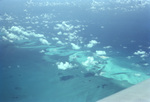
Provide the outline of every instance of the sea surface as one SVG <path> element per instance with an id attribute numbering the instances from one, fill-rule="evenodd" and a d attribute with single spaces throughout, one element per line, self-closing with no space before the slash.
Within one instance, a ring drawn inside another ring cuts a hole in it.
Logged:
<path id="1" fill-rule="evenodd" d="M 0 102 L 95 102 L 99 100 L 150 78 L 150 0 L 74 0 L 0 0 Z"/>

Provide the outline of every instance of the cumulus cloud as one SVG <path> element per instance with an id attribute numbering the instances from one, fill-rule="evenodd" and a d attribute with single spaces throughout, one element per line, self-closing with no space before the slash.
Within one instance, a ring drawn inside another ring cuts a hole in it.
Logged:
<path id="1" fill-rule="evenodd" d="M 119 10 L 127 12 L 129 11 L 131 11 L 129 12 L 134 11 L 139 8 L 145 8 L 147 4 L 148 6 L 150 3 L 150 1 L 148 0 L 110 0 L 109 3 L 104 1 L 102 1 L 96 0 L 98 1 L 94 0 L 93 1 L 92 3 L 91 1 L 91 5 L 90 9 L 93 11 L 97 11 L 96 12 L 100 11 L 111 10 L 111 11 L 114 10 Z M 112 3 L 116 5 L 117 6 L 112 6 Z M 121 6 L 118 6 L 119 5 Z"/>
<path id="2" fill-rule="evenodd" d="M 16 42 L 21 43 L 27 40 L 29 41 L 34 39 L 32 38 L 39 38 L 41 43 L 49 45 L 48 41 L 43 39 L 45 39 L 45 36 L 42 34 L 37 34 L 34 32 L 28 30 L 24 30 L 26 29 L 20 26 L 13 26 L 11 27 L 8 29 L 7 30 L 4 26 L 1 30 L 1 31 L 4 35 L 2 37 L 3 40 L 11 42 Z"/>
<path id="3" fill-rule="evenodd" d="M 4 36 L 2 36 L 2 38 L 4 41 L 8 40 L 8 38 Z"/>
<path id="4" fill-rule="evenodd" d="M 141 58 L 146 57 L 148 56 L 148 52 L 147 54 L 146 51 L 139 50 L 135 52 L 134 51 L 134 55 L 139 55 Z"/>
<path id="5" fill-rule="evenodd" d="M 60 31 L 56 34 L 61 35 L 62 35 L 62 32 Z"/>
<path id="6" fill-rule="evenodd" d="M 71 43 L 72 47 L 72 49 L 73 49 L 77 50 L 81 48 L 77 45 L 73 43 Z"/>
<path id="7" fill-rule="evenodd" d="M 75 66 L 68 62 L 62 63 L 64 62 L 57 62 L 56 64 L 58 68 L 59 69 L 63 70 L 70 69 L 74 67 Z"/>
<path id="8" fill-rule="evenodd" d="M 94 65 L 98 62 L 96 61 L 95 61 L 93 57 L 87 57 L 87 60 L 81 63 L 83 64 L 81 65 L 88 66 Z"/>
<path id="9" fill-rule="evenodd" d="M 86 47 L 91 48 L 95 45 L 99 43 L 100 42 L 95 41 L 97 40 L 92 40 L 89 42 L 90 43 L 86 45 L 88 46 Z"/>
<path id="10" fill-rule="evenodd" d="M 59 38 L 55 37 L 53 37 L 52 40 L 59 40 Z"/>
<path id="11" fill-rule="evenodd" d="M 39 38 L 44 38 L 46 37 L 42 34 L 37 34 L 34 32 L 29 31 L 25 31 L 25 28 L 24 28 L 20 26 L 13 26 L 8 30 L 11 32 L 19 34 L 26 36 L 31 36 Z"/>
<path id="12" fill-rule="evenodd" d="M 20 26 L 13 26 L 8 30 L 11 31 L 21 33 L 23 33 L 24 28 Z"/>
<path id="13" fill-rule="evenodd" d="M 140 55 L 145 54 L 147 53 L 144 51 L 137 50 L 139 51 L 133 53 L 136 55 Z"/>
<path id="14" fill-rule="evenodd" d="M 105 60 L 109 58 L 110 57 L 106 56 L 106 52 L 104 51 L 96 51 L 96 56 L 100 57 L 101 59 Z"/>
<path id="15" fill-rule="evenodd" d="M 64 43 L 60 41 L 57 41 L 57 44 L 64 45 Z"/>
<path id="16" fill-rule="evenodd" d="M 4 28 L 1 29 L 1 31 L 6 35 L 2 36 L 2 39 L 6 41 L 13 42 L 13 40 L 27 40 L 28 38 L 22 35 L 18 35 L 11 32 L 10 32 Z"/>
<path id="17" fill-rule="evenodd" d="M 60 24 L 55 24 L 57 25 L 53 28 L 57 30 L 60 29 L 64 31 L 70 31 L 75 27 L 73 25 L 69 24 L 68 25 L 66 21 L 64 21 Z"/>
<path id="18" fill-rule="evenodd" d="M 112 48 L 112 46 L 111 46 L 106 46 L 102 48 L 107 49 Z"/>
<path id="19" fill-rule="evenodd" d="M 16 35 L 12 33 L 11 33 L 6 36 L 10 39 L 19 40 L 21 39 Z"/>
<path id="20" fill-rule="evenodd" d="M 100 56 L 102 55 L 106 55 L 106 52 L 104 51 L 96 51 L 96 54 Z"/>
<path id="21" fill-rule="evenodd" d="M 46 45 L 50 45 L 50 44 L 46 39 L 40 38 L 39 40 L 42 44 Z"/>

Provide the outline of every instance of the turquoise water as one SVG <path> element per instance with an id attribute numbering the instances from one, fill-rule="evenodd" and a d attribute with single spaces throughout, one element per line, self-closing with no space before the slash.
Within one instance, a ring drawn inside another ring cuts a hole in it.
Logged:
<path id="1" fill-rule="evenodd" d="M 150 1 L 138 0 L 118 1 L 120 0 L 107 0 L 109 1 L 99 0 L 94 1 L 92 0 L 83 1 L 79 0 L 75 1 L 59 0 L 55 1 L 51 0 L 0 0 L 0 101 L 3 102 L 75 102 L 94 102 L 136 84 L 149 78 L 150 78 L 150 32 L 149 28 L 150 24 Z"/>

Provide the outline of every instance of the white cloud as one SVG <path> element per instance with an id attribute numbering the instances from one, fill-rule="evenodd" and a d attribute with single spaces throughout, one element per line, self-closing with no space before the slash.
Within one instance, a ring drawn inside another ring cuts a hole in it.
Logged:
<path id="1" fill-rule="evenodd" d="M 44 38 L 46 37 L 42 34 L 37 34 L 34 32 L 29 32 L 23 31 L 22 34 L 28 36 L 32 36 L 38 38 Z"/>
<path id="2" fill-rule="evenodd" d="M 12 26 L 12 27 L 7 30 L 7 28 L 6 30 L 4 26 L 1 30 L 1 31 L 4 35 L 3 34 L 2 39 L 6 41 L 6 40 L 10 42 L 16 42 L 21 43 L 27 40 L 30 40 L 28 41 L 33 40 L 35 39 L 33 38 L 39 38 L 40 42 L 43 44 L 49 45 L 50 43 L 46 40 L 44 35 L 42 34 L 36 34 L 35 32 L 27 30 L 24 30 L 26 29 L 20 26 Z"/>
<path id="3" fill-rule="evenodd" d="M 40 38 L 39 40 L 42 44 L 46 45 L 50 45 L 50 44 L 46 39 Z"/>
<path id="4" fill-rule="evenodd" d="M 34 32 L 29 31 L 25 31 L 25 29 L 23 27 L 19 26 L 13 26 L 8 30 L 15 33 L 18 32 L 16 33 L 21 34 L 27 36 L 33 36 L 39 38 L 44 38 L 46 37 L 42 34 L 37 34 Z"/>
<path id="5" fill-rule="evenodd" d="M 102 48 L 107 49 L 112 48 L 112 46 L 111 46 L 106 46 Z"/>
<path id="6" fill-rule="evenodd" d="M 136 52 L 134 52 L 135 55 L 139 55 L 146 54 L 146 52 L 144 51 L 139 50 Z"/>
<path id="7" fill-rule="evenodd" d="M 4 36 L 2 36 L 2 38 L 4 41 L 8 40 L 8 38 Z"/>
<path id="8" fill-rule="evenodd" d="M 88 46 L 86 47 L 91 48 L 95 45 L 99 43 L 100 42 L 95 41 L 97 40 L 92 40 L 89 42 L 90 43 L 86 45 Z"/>
<path id="9" fill-rule="evenodd" d="M 149 54 L 144 51 L 140 50 L 139 50 L 135 52 L 134 51 L 134 55 L 139 55 L 141 58 L 148 57 Z"/>
<path id="10" fill-rule="evenodd" d="M 21 39 L 16 35 L 12 33 L 10 33 L 6 36 L 10 39 L 19 40 Z"/>
<path id="11" fill-rule="evenodd" d="M 45 51 L 43 50 L 41 50 L 40 53 L 45 53 Z"/>
<path id="12" fill-rule="evenodd" d="M 60 41 L 57 41 L 57 44 L 63 45 L 65 44 Z"/>
<path id="13" fill-rule="evenodd" d="M 95 65 L 97 62 L 98 61 L 95 61 L 93 57 L 87 57 L 87 60 L 84 62 L 82 62 L 82 65 L 87 66 Z"/>
<path id="14" fill-rule="evenodd" d="M 73 49 L 77 50 L 81 48 L 77 45 L 73 43 L 71 43 L 72 47 L 72 49 Z"/>
<path id="15" fill-rule="evenodd" d="M 9 32 L 3 27 L 1 30 L 1 32 L 6 33 L 4 34 L 9 34 Z"/>
<path id="16" fill-rule="evenodd" d="M 52 40 L 59 40 L 59 38 L 55 37 L 53 37 Z"/>
<path id="17" fill-rule="evenodd" d="M 110 57 L 106 56 L 106 52 L 104 51 L 96 51 L 96 56 L 100 57 L 101 59 L 105 60 L 109 58 Z"/>
<path id="18" fill-rule="evenodd" d="M 13 26 L 8 30 L 11 31 L 21 33 L 23 33 L 24 28 L 19 26 Z"/>
<path id="19" fill-rule="evenodd" d="M 62 35 L 62 32 L 60 31 L 56 34 L 61 35 Z"/>
<path id="20" fill-rule="evenodd" d="M 60 24 L 55 24 L 57 25 L 53 28 L 57 30 L 58 30 L 62 29 L 60 30 L 66 31 L 70 31 L 75 27 L 73 25 L 69 24 L 68 25 L 66 21 L 64 21 Z"/>
<path id="21" fill-rule="evenodd" d="M 71 63 L 67 62 L 63 63 L 64 62 L 57 62 L 56 64 L 58 68 L 59 69 L 64 70 L 69 69 L 74 67 Z"/>
<path id="22" fill-rule="evenodd" d="M 129 59 L 133 58 L 133 56 L 128 56 L 125 58 Z"/>
<path id="23" fill-rule="evenodd" d="M 104 51 L 96 51 L 96 53 L 98 56 L 105 55 L 106 55 L 106 52 Z"/>
<path id="24" fill-rule="evenodd" d="M 46 37 L 42 34 L 37 34 L 33 32 L 34 33 L 30 33 L 32 36 L 41 38 L 45 38 Z"/>

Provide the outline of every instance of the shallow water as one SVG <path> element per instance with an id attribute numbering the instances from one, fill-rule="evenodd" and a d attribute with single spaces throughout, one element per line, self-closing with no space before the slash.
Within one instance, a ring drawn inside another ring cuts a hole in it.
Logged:
<path id="1" fill-rule="evenodd" d="M 131 0 L 125 1 L 107 1 L 99 0 L 95 1 L 89 0 L 85 3 L 84 1 L 59 1 L 37 0 L 39 1 L 31 0 L 21 0 L 23 1 L 15 0 L 10 1 L 8 0 L 1 0 L 0 3 L 0 78 L 0 101 L 5 102 L 60 102 L 94 102 L 138 83 L 149 78 L 150 78 L 150 32 L 149 28 L 150 24 L 150 10 L 149 12 L 150 0 L 144 1 Z"/>

